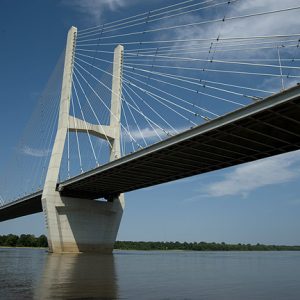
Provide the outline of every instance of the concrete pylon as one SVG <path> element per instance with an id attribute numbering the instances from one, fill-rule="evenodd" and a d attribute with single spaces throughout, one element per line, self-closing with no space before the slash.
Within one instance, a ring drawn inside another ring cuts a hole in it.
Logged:
<path id="1" fill-rule="evenodd" d="M 114 195 L 109 198 L 107 202 L 87 199 L 68 197 L 62 197 L 56 189 L 67 133 L 77 130 L 83 132 L 87 132 L 100 138 L 109 138 L 111 146 L 110 160 L 114 160 L 120 157 L 120 129 L 121 107 L 122 68 L 123 58 L 123 47 L 119 45 L 115 50 L 114 59 L 110 126 L 101 126 L 88 123 L 69 115 L 72 89 L 72 78 L 74 63 L 74 54 L 76 42 L 77 28 L 71 27 L 68 33 L 65 57 L 64 70 L 59 113 L 58 127 L 46 177 L 42 198 L 42 203 L 48 235 L 49 251 L 54 253 L 73 252 L 92 252 L 111 253 L 117 234 L 122 216 L 124 207 L 124 195 Z"/>

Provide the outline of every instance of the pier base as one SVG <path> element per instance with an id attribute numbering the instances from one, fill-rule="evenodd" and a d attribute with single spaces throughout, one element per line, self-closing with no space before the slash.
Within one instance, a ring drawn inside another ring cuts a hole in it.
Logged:
<path id="1" fill-rule="evenodd" d="M 42 200 L 48 231 L 48 237 L 49 251 L 55 253 L 73 253 L 88 252 L 111 253 L 116 239 L 124 208 L 124 196 L 122 193 L 119 197 L 115 197 L 111 202 L 65 197 L 60 197 L 58 192 L 55 197 L 50 197 L 53 199 L 44 199 Z"/>

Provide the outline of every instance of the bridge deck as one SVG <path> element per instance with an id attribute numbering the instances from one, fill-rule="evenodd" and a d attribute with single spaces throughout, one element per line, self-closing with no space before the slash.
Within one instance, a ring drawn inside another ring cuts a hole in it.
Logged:
<path id="1" fill-rule="evenodd" d="M 59 185 L 60 192 L 66 196 L 94 198 L 107 197 L 112 194 L 130 191 L 190 176 L 220 169 L 295 150 L 300 148 L 300 85 L 290 89 L 216 119 L 146 148 L 132 154 L 66 181 Z"/>
<path id="2" fill-rule="evenodd" d="M 194 175 L 208 172 L 275 155 L 295 150 L 300 149 L 300 86 L 296 86 L 258 102 L 192 129 L 112 162 L 59 184 L 58 189 L 63 196 L 81 197 L 93 199 L 104 197 L 108 198 L 112 195 L 143 188 Z M 0 208 L 0 221 L 41 211 L 41 192 Z"/>
<path id="3" fill-rule="evenodd" d="M 41 201 L 42 195 L 42 191 L 39 191 L 35 193 L 21 198 L 13 202 L 7 204 L 0 208 L 0 221 L 3 221 L 11 219 L 28 215 L 40 212 L 42 212 L 42 206 Z"/>

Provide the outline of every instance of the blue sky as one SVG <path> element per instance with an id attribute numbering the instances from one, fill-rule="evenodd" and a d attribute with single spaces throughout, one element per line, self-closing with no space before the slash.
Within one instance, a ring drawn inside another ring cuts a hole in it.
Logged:
<path id="1" fill-rule="evenodd" d="M 242 243 L 300 244 L 300 196 L 300 188 L 298 183 L 300 178 L 300 153 L 294 153 L 231 168 L 137 191 L 126 194 L 126 208 L 118 236 L 119 240 L 152 240 L 207 241 Z M 0 118 L 0 135 L 2 142 L 0 146 L 0 166 L 1 170 L 17 143 L 37 100 L 37 96 L 43 89 L 64 47 L 67 30 L 73 25 L 82 28 L 143 12 L 161 6 L 176 3 L 176 1 L 164 1 L 156 0 L 146 4 L 136 0 L 74 1 L 63 0 L 57 1 L 26 1 L 2 0 L 0 6 L 0 31 L 1 35 L 0 52 L 0 99 L 1 103 Z M 1 223 L 0 234 L 13 233 L 32 233 L 37 235 L 45 232 L 42 213 Z M 272 0 L 256 2 L 268 4 Z M 287 1 L 293 4 L 298 1 Z"/>

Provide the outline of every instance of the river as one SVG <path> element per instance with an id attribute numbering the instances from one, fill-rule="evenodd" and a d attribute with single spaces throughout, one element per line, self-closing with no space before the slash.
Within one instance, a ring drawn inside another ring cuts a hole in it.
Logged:
<path id="1" fill-rule="evenodd" d="M 0 248 L 0 299 L 92 299 L 218 299 L 229 300 L 239 299 L 248 300 L 263 299 L 291 299 L 300 300 L 300 252 L 201 252 L 179 251 L 115 251 L 113 255 L 98 255 L 84 254 L 74 255 L 66 254 L 62 255 L 48 254 L 44 249 L 10 249 Z"/>

